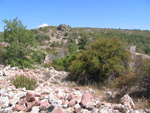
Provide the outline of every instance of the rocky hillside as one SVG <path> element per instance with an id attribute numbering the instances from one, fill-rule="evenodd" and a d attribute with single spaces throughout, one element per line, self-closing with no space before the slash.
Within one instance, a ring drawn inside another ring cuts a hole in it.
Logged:
<path id="1" fill-rule="evenodd" d="M 19 69 L 16 67 L 10 67 L 8 66 L 6 67 L 2 65 L 0 67 L 0 113 L 11 113 L 13 112 L 18 113 L 16 112 L 23 113 L 27 112 L 34 113 L 43 113 L 47 112 L 58 113 L 149 113 L 150 111 L 150 110 L 146 109 L 147 110 L 139 110 L 135 105 L 131 97 L 127 94 L 120 98 L 120 102 L 118 103 L 110 103 L 106 101 L 108 98 L 114 98 L 118 95 L 120 95 L 116 92 L 113 93 L 109 90 L 104 90 L 104 92 L 100 95 L 96 95 L 96 91 L 90 88 L 85 90 L 79 87 L 70 87 L 70 82 L 68 82 L 66 78 L 68 74 L 67 72 L 57 71 L 52 68 L 43 68 L 39 67 L 39 68 L 35 70 L 25 69 Z M 17 89 L 14 85 L 12 85 L 10 79 L 16 75 L 21 75 L 21 74 L 33 76 L 38 80 L 38 87 L 34 90 L 26 90 L 26 88 L 21 88 Z"/>

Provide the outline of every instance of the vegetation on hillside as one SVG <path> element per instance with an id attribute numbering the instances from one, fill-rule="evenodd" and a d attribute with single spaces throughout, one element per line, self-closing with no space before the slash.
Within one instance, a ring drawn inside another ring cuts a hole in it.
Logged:
<path id="1" fill-rule="evenodd" d="M 87 83 L 88 80 L 94 82 L 103 82 L 108 78 L 111 76 L 111 77 L 115 78 L 123 75 L 128 69 L 129 57 L 130 53 L 129 52 L 125 50 L 121 41 L 117 39 L 115 39 L 101 38 L 90 45 L 89 49 L 86 50 L 81 53 L 77 56 L 76 60 L 73 61 L 70 67 L 70 69 L 72 76 L 75 80 L 80 80 L 85 82 L 86 81 Z"/>

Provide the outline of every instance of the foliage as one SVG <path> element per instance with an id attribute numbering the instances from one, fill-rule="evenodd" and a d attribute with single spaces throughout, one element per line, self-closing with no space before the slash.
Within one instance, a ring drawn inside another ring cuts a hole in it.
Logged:
<path id="1" fill-rule="evenodd" d="M 15 85 L 16 88 L 22 88 L 24 87 L 28 90 L 32 90 L 36 88 L 37 86 L 37 80 L 32 78 L 30 78 L 24 75 L 19 75 L 21 76 L 15 76 L 14 80 L 13 78 L 12 80 L 12 84 Z"/>
<path id="2" fill-rule="evenodd" d="M 147 95 L 150 95 L 150 81 L 149 83 L 150 79 L 150 59 L 144 59 L 140 58 L 142 59 L 138 60 L 138 62 L 136 66 L 135 72 L 138 78 L 138 83 L 140 87 L 141 90 L 142 88 L 143 92 L 144 90 Z"/>
<path id="3" fill-rule="evenodd" d="M 9 20 L 4 20 L 4 22 L 6 25 L 4 27 L 4 41 L 10 44 L 9 45 L 8 47 L 7 45 L 6 49 L 5 60 L 6 64 L 11 64 L 13 66 L 19 66 L 21 68 L 26 67 L 30 67 L 32 63 L 30 59 L 29 59 L 31 51 L 31 49 L 30 49 L 35 43 L 35 39 L 33 35 L 33 32 L 28 30 L 27 31 L 25 25 L 24 27 L 21 21 L 16 18 L 11 21 L 12 20 L 7 21 Z"/>
<path id="4" fill-rule="evenodd" d="M 73 43 L 69 43 L 68 46 L 69 53 L 71 54 L 77 51 L 78 46 L 76 45 L 78 44 Z"/>
<path id="5" fill-rule="evenodd" d="M 4 61 L 4 57 L 6 56 L 4 56 L 6 51 L 4 47 L 1 45 L 0 46 L 0 63 L 3 63 Z"/>
<path id="6" fill-rule="evenodd" d="M 56 47 L 60 46 L 59 42 L 57 41 L 53 41 L 50 46 L 51 47 Z"/>
<path id="7" fill-rule="evenodd" d="M 33 53 L 31 57 L 34 61 L 35 62 L 39 64 L 43 63 L 46 55 L 42 50 L 36 50 L 38 51 L 33 51 Z"/>
<path id="8" fill-rule="evenodd" d="M 52 65 L 55 69 L 60 70 L 64 70 L 63 61 L 65 59 L 61 58 L 57 58 L 57 59 L 53 61 Z"/>
<path id="9" fill-rule="evenodd" d="M 103 37 L 104 38 L 114 38 L 114 37 L 118 38 L 122 41 L 130 44 L 131 45 L 136 45 L 137 49 L 137 52 L 146 53 L 146 54 L 150 54 L 150 45 L 149 47 L 150 43 L 150 31 L 146 30 L 136 30 L 120 29 L 110 29 L 94 28 L 73 28 L 70 33 L 72 38 L 76 38 L 80 36 L 82 37 L 87 35 L 90 40 L 87 42 L 90 43 L 98 39 Z"/>
<path id="10" fill-rule="evenodd" d="M 3 32 L 0 32 L 0 42 L 3 42 L 4 38 L 4 36 Z"/>
<path id="11" fill-rule="evenodd" d="M 64 58 L 57 58 L 57 59 L 53 61 L 52 65 L 55 69 L 60 70 L 70 71 L 69 70 L 69 66 L 70 66 L 72 61 L 76 59 L 78 53 L 77 52 L 73 54 L 74 55 L 69 54 Z"/>
<path id="12" fill-rule="evenodd" d="M 87 35 L 83 35 L 82 33 L 82 36 L 79 40 L 78 46 L 79 44 L 79 49 L 85 50 L 87 47 L 89 43 L 89 40 Z"/>
<path id="13" fill-rule="evenodd" d="M 110 76 L 118 77 L 123 75 L 126 70 L 128 69 L 129 55 L 130 55 L 128 51 L 125 50 L 122 43 L 119 39 L 115 39 L 101 38 L 93 43 L 88 50 L 83 51 L 83 52 L 78 55 L 76 60 L 74 60 L 69 68 L 74 79 L 77 80 L 83 80 L 84 82 L 88 82 L 85 80 L 90 80 L 93 82 L 103 82 Z"/>
<path id="14" fill-rule="evenodd" d="M 35 39 L 39 42 L 47 40 L 51 40 L 50 39 L 48 35 L 40 34 L 36 36 Z"/>
<path id="15" fill-rule="evenodd" d="M 134 85 L 136 85 L 137 77 L 135 74 L 136 73 L 128 73 L 124 75 L 115 79 L 113 84 L 112 85 L 113 87 L 118 88 L 122 88 L 126 86 L 131 87 Z M 134 82 L 133 83 L 133 81 L 134 81 Z"/>

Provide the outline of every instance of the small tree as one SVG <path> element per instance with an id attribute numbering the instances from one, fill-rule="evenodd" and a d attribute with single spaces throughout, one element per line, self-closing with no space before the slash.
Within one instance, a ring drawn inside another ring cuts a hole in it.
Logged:
<path id="1" fill-rule="evenodd" d="M 13 66 L 18 66 L 22 68 L 25 67 L 30 67 L 30 64 L 32 64 L 29 58 L 30 58 L 31 48 L 31 46 L 32 48 L 35 42 L 35 39 L 32 31 L 27 30 L 25 26 L 23 26 L 22 22 L 16 18 L 11 21 L 12 20 L 7 21 L 9 20 L 4 20 L 4 22 L 6 25 L 4 27 L 4 41 L 10 44 L 6 47 L 6 52 L 5 56 L 6 64 L 9 64 Z"/>

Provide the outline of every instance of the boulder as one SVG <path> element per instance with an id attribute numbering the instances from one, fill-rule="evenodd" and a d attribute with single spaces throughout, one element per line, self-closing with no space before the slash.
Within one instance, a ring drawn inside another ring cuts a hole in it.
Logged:
<path id="1" fill-rule="evenodd" d="M 26 95 L 26 100 L 29 101 L 30 101 L 31 97 L 32 99 L 33 93 L 31 92 L 27 92 Z"/>
<path id="2" fill-rule="evenodd" d="M 89 92 L 85 92 L 82 96 L 81 102 L 82 106 L 84 106 L 85 107 L 87 103 L 88 102 L 92 100 L 93 98 L 93 97 Z"/>
<path id="3" fill-rule="evenodd" d="M 125 95 L 121 98 L 121 104 L 122 104 L 129 108 L 130 109 L 135 109 L 135 105 L 131 97 L 127 94 Z"/>
<path id="4" fill-rule="evenodd" d="M 57 30 L 66 31 L 70 30 L 72 28 L 68 25 L 62 24 L 58 26 Z"/>
<path id="5" fill-rule="evenodd" d="M 16 105 L 13 109 L 13 111 L 23 111 L 25 109 L 23 105 Z"/>
<path id="6" fill-rule="evenodd" d="M 39 106 L 40 110 L 48 110 L 48 109 L 50 105 L 48 101 L 47 99 L 47 101 L 40 103 L 40 108 Z"/>
<path id="7" fill-rule="evenodd" d="M 33 110 L 29 113 L 39 113 L 39 106 L 34 106 L 32 109 Z"/>

